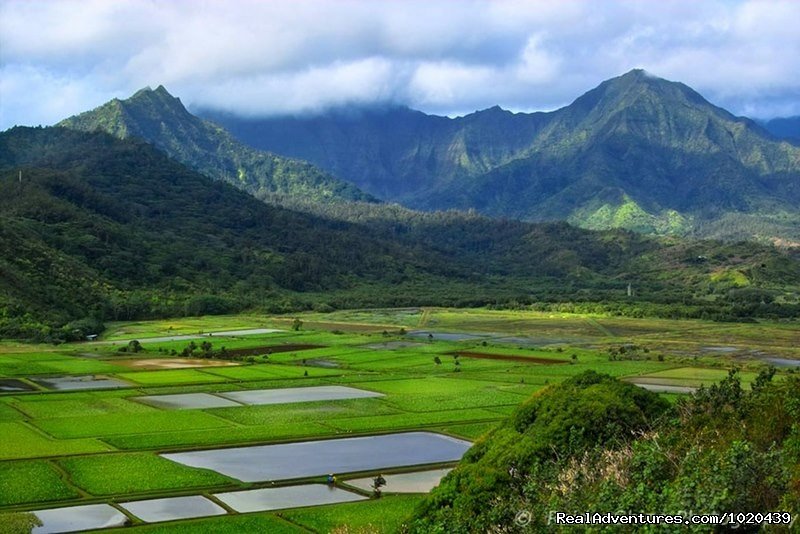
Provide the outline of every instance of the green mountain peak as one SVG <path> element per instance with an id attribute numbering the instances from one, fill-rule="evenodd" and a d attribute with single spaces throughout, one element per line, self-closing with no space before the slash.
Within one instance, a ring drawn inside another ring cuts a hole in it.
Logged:
<path id="1" fill-rule="evenodd" d="M 57 126 L 86 131 L 104 131 L 120 138 L 136 137 L 149 142 L 173 158 L 212 178 L 228 182 L 260 198 L 280 201 L 285 196 L 325 202 L 343 200 L 375 201 L 373 197 L 362 192 L 356 186 L 343 182 L 310 164 L 254 149 L 241 144 L 217 125 L 192 115 L 177 97 L 172 96 L 162 84 L 154 90 L 147 86 L 124 100 L 115 99 L 95 109 L 61 121 Z"/>

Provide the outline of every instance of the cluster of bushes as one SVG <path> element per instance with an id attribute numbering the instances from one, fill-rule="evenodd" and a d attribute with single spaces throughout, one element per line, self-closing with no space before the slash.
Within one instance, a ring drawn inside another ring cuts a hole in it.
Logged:
<path id="1" fill-rule="evenodd" d="M 749 391 L 744 389 L 735 370 L 727 379 L 671 406 L 655 394 L 590 371 L 535 394 L 502 425 L 476 442 L 463 461 L 423 503 L 406 529 L 410 532 L 507 532 L 574 531 L 575 527 L 548 524 L 550 510 L 572 513 L 596 512 L 617 514 L 621 511 L 654 514 L 717 514 L 729 512 L 789 512 L 796 515 L 800 508 L 800 379 L 795 376 L 773 382 L 774 369 L 761 372 Z M 530 524 L 522 526 L 514 521 L 520 511 L 530 512 Z M 686 532 L 708 532 L 708 525 L 685 528 Z M 742 526 L 741 531 L 755 531 Z"/>
<path id="2" fill-rule="evenodd" d="M 0 338 L 25 339 L 40 343 L 61 343 L 71 341 L 79 341 L 86 340 L 88 336 L 98 335 L 105 330 L 105 325 L 101 320 L 94 317 L 90 317 L 65 323 L 50 324 L 43 322 L 29 314 L 24 314 L 16 316 L 0 316 Z"/>

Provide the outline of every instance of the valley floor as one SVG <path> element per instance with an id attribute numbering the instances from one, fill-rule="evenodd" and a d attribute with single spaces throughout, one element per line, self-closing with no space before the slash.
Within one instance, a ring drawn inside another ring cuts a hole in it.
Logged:
<path id="1" fill-rule="evenodd" d="M 737 367 L 745 384 L 768 364 L 779 366 L 779 378 L 800 366 L 800 326 L 796 323 L 737 324 L 508 311 L 411 308 L 302 314 L 295 317 L 237 315 L 111 324 L 99 340 L 58 346 L 0 342 L 0 515 L 36 512 L 51 530 L 67 529 L 49 516 L 69 517 L 68 507 L 96 505 L 97 521 L 81 528 L 99 528 L 125 522 L 138 532 L 349 532 L 396 531 L 423 497 L 421 493 L 459 459 L 465 448 L 537 391 L 591 368 L 660 392 L 671 400 L 724 378 L 730 368 Z M 370 449 L 369 440 L 354 441 L 366 447 L 350 464 L 339 454 L 314 453 L 319 466 L 308 460 L 281 461 L 306 468 L 277 473 L 270 456 L 275 451 L 295 452 L 307 447 L 337 447 L 337 440 L 378 435 L 380 447 Z M 421 455 L 405 458 L 392 443 L 419 438 Z M 389 480 L 380 499 L 373 498 L 368 480 L 381 473 Z M 184 519 L 175 516 L 175 509 L 195 511 L 204 518 Z M 245 454 L 245 471 L 230 458 L 229 454 Z M 331 470 L 337 476 L 335 490 L 326 481 Z M 259 446 L 295 443 L 286 449 Z M 397 478 L 392 475 L 440 470 Z M 79 508 L 82 520 L 93 515 Z M 40 511 L 65 507 L 58 513 Z"/>

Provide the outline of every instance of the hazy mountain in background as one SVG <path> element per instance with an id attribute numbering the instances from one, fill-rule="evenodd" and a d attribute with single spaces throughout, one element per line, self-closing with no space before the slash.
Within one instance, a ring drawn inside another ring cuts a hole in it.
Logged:
<path id="1" fill-rule="evenodd" d="M 776 118 L 766 121 L 759 122 L 761 125 L 774 136 L 778 138 L 787 140 L 795 144 L 800 145 L 800 116 L 795 116 L 786 118 Z"/>
<path id="2" fill-rule="evenodd" d="M 129 99 L 123 100 L 114 99 L 95 109 L 61 121 L 59 126 L 86 131 L 102 130 L 122 139 L 139 138 L 151 143 L 174 159 L 212 178 L 228 182 L 260 198 L 302 197 L 321 202 L 340 200 L 374 201 L 374 199 L 351 184 L 341 181 L 308 163 L 251 148 L 240 143 L 221 127 L 190 114 L 178 98 L 172 97 L 162 85 L 153 91 L 149 88 L 140 90 Z"/>
<path id="3" fill-rule="evenodd" d="M 496 107 L 454 119 L 428 115 L 402 107 L 333 110 L 318 116 L 247 119 L 208 111 L 202 112 L 251 146 L 307 160 L 381 198 L 419 209 L 473 208 L 488 215 L 533 220 L 565 220 L 590 228 L 623 227 L 647 232 L 704 235 L 720 237 L 769 239 L 779 237 L 800 240 L 800 147 L 776 140 L 757 124 L 716 107 L 686 85 L 657 78 L 639 69 L 602 83 L 566 107 L 550 113 L 511 113 Z"/>

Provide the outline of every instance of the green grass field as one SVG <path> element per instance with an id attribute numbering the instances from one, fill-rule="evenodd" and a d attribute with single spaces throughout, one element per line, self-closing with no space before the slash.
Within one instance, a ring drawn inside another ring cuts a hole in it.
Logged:
<path id="1" fill-rule="evenodd" d="M 0 379 L 17 379 L 98 374 L 127 381 L 129 388 L 79 391 L 0 391 L 0 513 L 45 508 L 59 502 L 81 503 L 116 502 L 158 496 L 205 494 L 250 486 L 214 472 L 186 467 L 159 457 L 157 453 L 425 429 L 473 440 L 493 428 L 534 392 L 590 369 L 643 383 L 697 386 L 714 384 L 735 367 L 742 369 L 741 380 L 747 385 L 765 365 L 759 355 L 800 358 L 798 325 L 762 323 L 735 325 L 694 321 L 676 321 L 484 310 L 429 309 L 339 311 L 328 314 L 301 314 L 302 329 L 291 331 L 292 317 L 238 316 L 204 317 L 110 325 L 101 342 L 66 344 L 57 348 L 0 341 Z M 380 500 L 173 522 L 162 525 L 134 525 L 136 532 L 331 532 L 392 532 L 400 526 L 422 497 L 418 495 L 388 495 Z M 343 385 L 381 393 L 383 397 L 272 405 L 180 410 L 161 409 L 138 402 L 132 397 L 178 393 L 203 393 L 322 385 Z M 238 366 L 185 369 L 137 370 L 115 363 L 119 359 L 175 358 L 192 341 L 199 345 L 204 339 L 229 350 L 318 344 L 311 350 L 275 350 L 267 358 L 243 359 Z M 282 332 L 244 336 L 218 336 L 196 340 L 147 341 L 152 338 L 254 328 L 280 328 Z M 141 339 L 144 352 L 119 352 L 128 339 Z M 463 341 L 446 341 L 440 333 L 463 333 L 480 335 Z M 413 330 L 433 331 L 433 339 L 412 336 Z M 664 395 L 674 403 L 679 395 Z"/>
<path id="2" fill-rule="evenodd" d="M 63 500 L 78 497 L 79 493 L 64 480 L 61 474 L 52 462 L 41 460 L 31 460 L 29 461 L 10 461 L 0 462 L 0 502 L 7 504 L 15 504 L 29 502 L 42 502 Z"/>
<path id="3" fill-rule="evenodd" d="M 178 490 L 199 487 L 205 487 L 237 485 L 236 481 L 212 471 L 190 468 L 162 458 L 151 453 L 123 453 L 67 458 L 58 460 L 59 465 L 66 471 L 72 484 L 90 494 L 96 496 L 122 495 L 174 489 Z"/>

